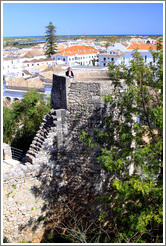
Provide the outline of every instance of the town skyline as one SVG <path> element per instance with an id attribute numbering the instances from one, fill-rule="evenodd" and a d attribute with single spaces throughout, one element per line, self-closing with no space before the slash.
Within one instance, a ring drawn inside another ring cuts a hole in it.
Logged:
<path id="1" fill-rule="evenodd" d="M 141 3 L 137 2 L 133 3 L 111 3 L 113 2 L 103 3 L 100 2 L 96 3 L 83 2 L 79 3 L 68 2 L 60 3 L 55 2 L 51 3 L 40 2 L 40 3 L 25 2 L 17 3 L 10 3 L 3 1 L 3 37 L 20 37 L 45 36 L 45 26 L 51 21 L 56 27 L 57 31 L 57 35 L 61 36 L 84 35 L 88 36 L 93 35 L 134 35 L 163 35 L 163 2 L 161 1 L 157 3 L 150 2 Z"/>

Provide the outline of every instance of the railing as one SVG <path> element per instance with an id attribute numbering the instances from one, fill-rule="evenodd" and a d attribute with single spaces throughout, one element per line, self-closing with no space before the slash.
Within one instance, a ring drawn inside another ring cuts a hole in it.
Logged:
<path id="1" fill-rule="evenodd" d="M 11 147 L 12 157 L 12 159 L 19 160 L 19 161 L 22 160 L 23 154 L 23 150 L 17 149 L 19 148 Z"/>

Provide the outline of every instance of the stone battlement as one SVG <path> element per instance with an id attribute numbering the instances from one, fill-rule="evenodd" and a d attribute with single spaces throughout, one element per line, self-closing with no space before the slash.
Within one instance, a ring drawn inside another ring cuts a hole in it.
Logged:
<path id="1" fill-rule="evenodd" d="M 78 107 L 82 105 L 82 106 L 95 108 L 98 104 L 98 106 L 101 106 L 102 102 L 102 100 L 101 96 L 105 94 L 112 94 L 113 90 L 113 87 L 110 80 L 99 80 L 101 81 L 96 80 L 95 82 L 72 82 L 70 88 L 68 88 L 68 86 L 69 82 L 67 78 L 62 76 L 57 75 L 53 75 L 53 81 L 51 95 L 51 108 L 56 109 L 68 109 L 69 111 L 74 107 L 75 111 L 77 106 Z"/>

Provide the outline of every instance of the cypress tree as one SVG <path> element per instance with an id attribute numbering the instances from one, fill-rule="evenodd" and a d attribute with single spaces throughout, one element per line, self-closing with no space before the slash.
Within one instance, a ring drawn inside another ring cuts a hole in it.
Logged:
<path id="1" fill-rule="evenodd" d="M 46 30 L 45 34 L 46 32 L 45 38 L 46 36 L 46 47 L 45 54 L 48 56 L 46 57 L 51 57 L 52 54 L 53 56 L 54 52 L 55 54 L 57 50 L 56 37 L 57 39 L 56 32 L 56 26 L 54 26 L 52 22 L 51 23 L 50 21 L 48 26 L 46 26 Z"/>

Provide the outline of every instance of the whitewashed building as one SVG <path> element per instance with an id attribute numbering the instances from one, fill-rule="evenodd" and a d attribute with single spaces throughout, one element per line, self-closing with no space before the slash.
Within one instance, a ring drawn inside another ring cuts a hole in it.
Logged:
<path id="1" fill-rule="evenodd" d="M 61 61 L 67 65 L 71 66 L 78 65 L 84 65 L 86 66 L 93 65 L 93 61 L 94 59 L 97 60 L 99 51 L 96 49 L 92 47 L 86 46 L 81 46 L 77 45 L 79 46 L 72 46 L 62 50 L 59 52 L 51 56 L 51 58 L 55 59 L 56 62 Z"/>
<path id="2" fill-rule="evenodd" d="M 22 68 L 22 64 L 20 62 L 20 58 L 18 57 L 7 57 L 3 58 L 3 65 L 2 63 L 3 69 L 3 75 L 13 74 L 20 75 L 21 73 Z"/>
<path id="3" fill-rule="evenodd" d="M 124 56 L 125 54 L 119 50 L 112 50 L 106 53 L 101 53 L 98 55 L 99 61 L 99 66 L 102 67 L 107 67 L 110 62 L 112 62 L 116 65 L 124 64 Z"/>
<path id="4" fill-rule="evenodd" d="M 41 59 L 25 60 L 24 60 L 22 64 L 22 68 L 25 69 L 31 73 L 39 73 L 46 68 L 50 66 L 54 66 L 55 64 L 55 60 L 50 58 L 41 58 Z"/>
<path id="5" fill-rule="evenodd" d="M 23 50 L 19 51 L 20 50 L 16 51 L 15 50 L 15 54 L 8 54 L 8 55 L 3 57 L 3 65 L 2 63 L 3 69 L 3 75 L 13 78 L 22 76 L 22 70 L 28 70 L 27 67 L 31 65 L 28 65 L 28 63 L 30 63 L 32 64 L 32 66 L 36 65 L 32 62 L 37 59 L 38 63 L 44 63 L 44 62 L 48 64 L 50 63 L 46 57 L 43 53 L 38 51 L 39 50 L 30 50 L 25 54 Z M 20 54 L 19 56 L 19 52 L 22 52 L 21 56 Z M 25 61 L 27 61 L 27 65 L 26 63 Z M 53 60 L 52 61 L 53 63 Z M 52 66 L 52 63 L 51 64 Z"/>
<path id="6" fill-rule="evenodd" d="M 144 43 L 140 43 L 142 42 L 136 43 L 134 42 L 130 44 L 127 48 L 125 54 L 125 65 L 130 66 L 130 62 L 133 58 L 133 56 L 132 55 L 135 49 L 138 49 L 139 52 L 144 59 L 144 63 L 147 64 L 151 63 L 154 64 L 156 62 L 152 55 L 150 51 L 150 47 L 153 51 L 157 50 L 157 48 L 156 44 Z"/>
<path id="7" fill-rule="evenodd" d="M 107 52 L 114 50 L 112 49 L 116 50 L 119 50 L 125 53 L 127 49 L 127 46 L 130 45 L 125 42 L 123 42 L 121 43 L 115 43 L 108 47 L 107 51 L 109 51 Z M 126 43 L 126 45 L 122 45 L 124 44 L 122 43 Z"/>

